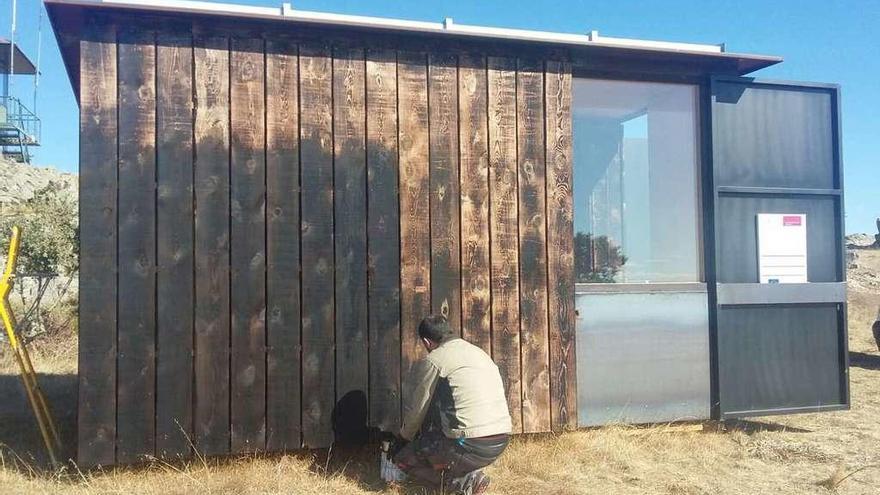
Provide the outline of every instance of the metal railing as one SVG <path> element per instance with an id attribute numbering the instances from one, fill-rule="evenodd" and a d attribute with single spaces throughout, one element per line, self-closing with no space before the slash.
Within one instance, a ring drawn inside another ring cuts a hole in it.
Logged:
<path id="1" fill-rule="evenodd" d="M 32 112 L 17 98 L 9 96 L 0 96 L 0 129 L 5 129 L 14 128 L 18 130 L 23 134 L 24 144 L 29 145 L 38 145 L 40 141 L 41 127 L 41 120 Z"/>

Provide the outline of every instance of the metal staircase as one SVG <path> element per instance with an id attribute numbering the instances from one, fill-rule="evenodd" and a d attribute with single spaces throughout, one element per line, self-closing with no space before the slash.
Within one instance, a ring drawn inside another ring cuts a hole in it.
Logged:
<path id="1" fill-rule="evenodd" d="M 5 157 L 21 163 L 30 163 L 31 156 L 30 147 L 39 146 L 41 125 L 40 119 L 15 97 L 0 96 L 0 153 Z"/>
<path id="2" fill-rule="evenodd" d="M 39 68 L 26 55 L 15 42 L 15 10 L 16 0 L 12 0 L 13 8 L 11 39 L 0 38 L 0 156 L 24 163 L 31 163 L 32 147 L 40 145 L 41 122 L 34 112 L 22 103 L 12 90 L 13 81 L 24 76 L 33 76 L 34 110 L 36 109 Z M 39 9 L 40 17 L 38 31 L 42 25 L 42 9 Z M 19 88 L 18 95 L 25 94 Z"/>

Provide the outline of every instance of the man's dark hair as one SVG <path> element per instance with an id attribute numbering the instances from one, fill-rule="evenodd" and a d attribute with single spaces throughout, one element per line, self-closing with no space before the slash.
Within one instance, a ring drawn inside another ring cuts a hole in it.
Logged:
<path id="1" fill-rule="evenodd" d="M 428 339 L 436 343 L 441 343 L 452 337 L 452 332 L 446 318 L 441 315 L 429 315 L 422 320 L 419 326 L 418 331 L 419 337 Z"/>

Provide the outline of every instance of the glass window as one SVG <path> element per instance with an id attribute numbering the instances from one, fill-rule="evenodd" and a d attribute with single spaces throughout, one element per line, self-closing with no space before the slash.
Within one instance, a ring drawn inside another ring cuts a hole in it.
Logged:
<path id="1" fill-rule="evenodd" d="M 575 79 L 573 86 L 574 212 L 576 281 L 580 283 L 636 283 L 699 282 L 701 278 L 699 227 L 698 164 L 698 88 L 693 85 L 585 79 Z"/>

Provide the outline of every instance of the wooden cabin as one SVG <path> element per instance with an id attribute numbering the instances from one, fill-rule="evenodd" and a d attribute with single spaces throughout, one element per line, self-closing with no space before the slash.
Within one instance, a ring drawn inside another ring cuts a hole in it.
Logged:
<path id="1" fill-rule="evenodd" d="M 404 378 L 423 353 L 415 332 L 419 320 L 431 312 L 444 314 L 465 338 L 489 352 L 502 372 L 516 432 L 547 432 L 615 422 L 655 422 L 831 410 L 849 407 L 838 87 L 756 80 L 742 76 L 782 61 L 777 57 L 731 53 L 723 46 L 633 40 L 590 34 L 565 34 L 388 19 L 176 0 L 45 0 L 80 109 L 80 267 L 78 461 L 85 466 L 135 462 L 148 456 L 177 457 L 324 447 L 399 428 Z"/>

